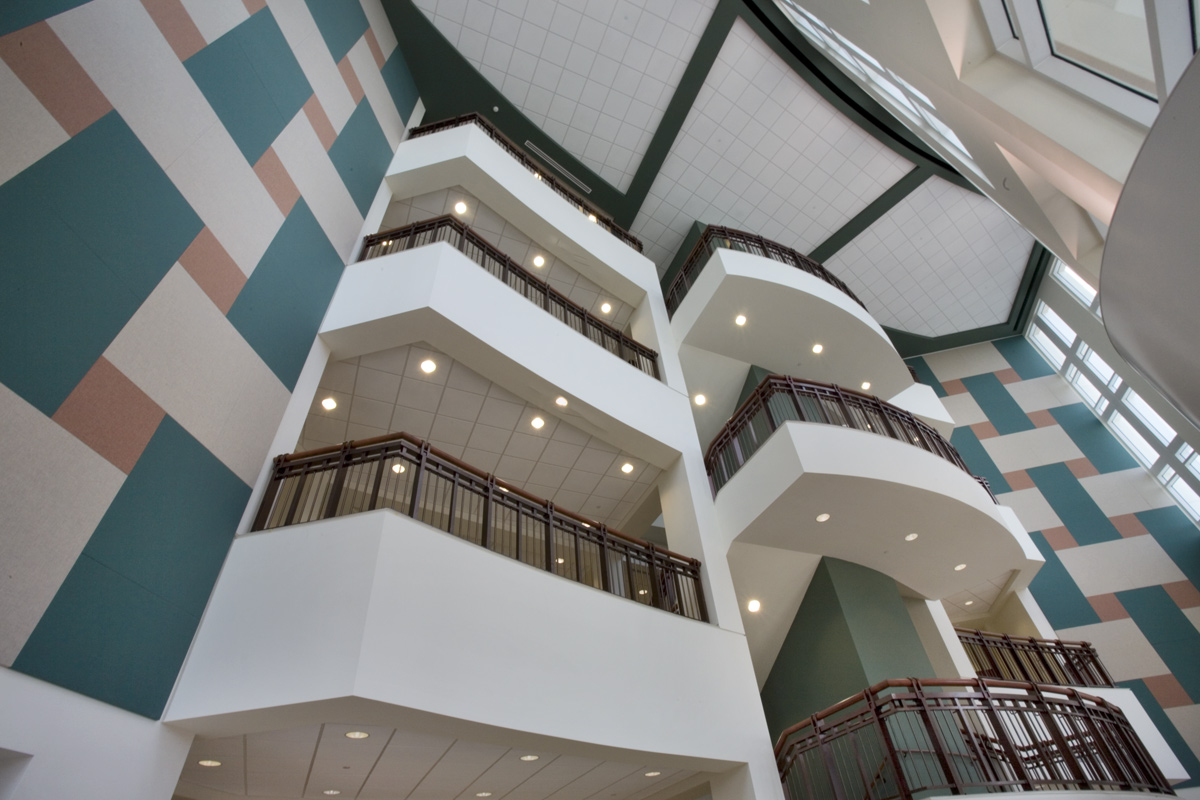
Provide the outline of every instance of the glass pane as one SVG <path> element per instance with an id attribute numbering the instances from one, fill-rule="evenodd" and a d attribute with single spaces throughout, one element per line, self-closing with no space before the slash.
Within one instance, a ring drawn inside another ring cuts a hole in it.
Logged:
<path id="1" fill-rule="evenodd" d="M 1060 369 L 1065 361 L 1065 355 L 1061 350 L 1040 327 L 1032 326 L 1029 331 L 1029 339 L 1039 351 L 1056 369 Z"/>
<path id="2" fill-rule="evenodd" d="M 1111 425 L 1118 436 L 1128 447 L 1135 456 L 1147 466 L 1151 465 L 1158 458 L 1158 449 L 1136 431 L 1130 423 L 1119 413 L 1114 413 L 1111 419 Z"/>
<path id="3" fill-rule="evenodd" d="M 1200 495 L 1186 483 L 1177 478 L 1168 485 L 1168 488 L 1178 501 L 1183 508 L 1194 518 L 1200 518 Z"/>
<path id="4" fill-rule="evenodd" d="M 1162 443 L 1167 444 L 1176 436 L 1175 430 L 1134 391 L 1130 389 L 1124 397 L 1124 403 L 1150 430 Z"/>
<path id="5" fill-rule="evenodd" d="M 1058 261 L 1052 274 L 1060 283 L 1086 306 L 1090 306 L 1096 297 L 1097 293 L 1088 283 L 1068 266 Z"/>
<path id="6" fill-rule="evenodd" d="M 1054 311 L 1048 306 L 1040 302 L 1037 314 L 1038 319 L 1044 323 L 1047 329 L 1057 335 L 1068 348 L 1073 347 L 1076 335 L 1072 328 Z"/>
<path id="7" fill-rule="evenodd" d="M 1088 404 L 1094 408 L 1098 406 L 1102 399 L 1102 394 L 1089 379 L 1085 373 L 1079 372 L 1075 376 L 1071 381 L 1072 385 Z"/>
<path id="8" fill-rule="evenodd" d="M 1101 384 L 1108 385 L 1113 379 L 1115 374 L 1113 370 L 1105 361 L 1089 348 L 1087 348 L 1082 359 L 1085 365 L 1090 368 Z"/>
<path id="9" fill-rule="evenodd" d="M 1151 97 L 1155 96 L 1156 88 L 1143 0 L 1041 0 L 1040 4 L 1053 51 L 1060 57 Z"/>

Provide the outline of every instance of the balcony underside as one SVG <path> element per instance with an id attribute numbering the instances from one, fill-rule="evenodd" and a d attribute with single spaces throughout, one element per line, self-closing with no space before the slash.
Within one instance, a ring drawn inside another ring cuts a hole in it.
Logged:
<path id="1" fill-rule="evenodd" d="M 946 460 L 913 446 L 872 433 L 819 424 L 787 422 L 778 430 L 719 491 L 715 503 L 723 528 L 734 541 L 853 561 L 887 575 L 922 597 L 938 600 L 1015 571 L 1009 590 L 1025 588 L 1044 560 L 1009 508 L 996 505 L 974 478 Z M 820 514 L 831 515 L 825 523 L 815 521 Z M 904 541 L 911 532 L 919 535 L 914 541 Z"/>

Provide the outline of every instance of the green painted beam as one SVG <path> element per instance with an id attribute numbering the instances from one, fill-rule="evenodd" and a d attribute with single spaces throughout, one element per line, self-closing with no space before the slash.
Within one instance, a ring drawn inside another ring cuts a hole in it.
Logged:
<path id="1" fill-rule="evenodd" d="M 885 214 L 934 174 L 927 166 L 918 165 L 810 252 L 809 257 L 818 262 L 823 262 L 835 254 Z"/>

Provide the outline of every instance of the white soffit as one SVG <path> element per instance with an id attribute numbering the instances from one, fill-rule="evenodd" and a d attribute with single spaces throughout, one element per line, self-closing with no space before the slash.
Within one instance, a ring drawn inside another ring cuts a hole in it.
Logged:
<path id="1" fill-rule="evenodd" d="M 644 203 L 632 228 L 662 273 L 694 221 L 745 229 L 802 252 L 809 252 L 912 169 L 914 165 L 859 128 L 793 71 L 741 18 L 735 22 Z"/>
<path id="2" fill-rule="evenodd" d="M 716 0 L 551 0 L 416 0 L 416 4 L 467 60 L 515 106 L 580 161 L 623 192 L 628 187 L 716 5 Z"/>
<path id="3" fill-rule="evenodd" d="M 989 199 L 933 176 L 824 263 L 834 274 L 847 282 L 881 324 L 924 336 L 939 336 L 1007 321 L 1033 244 L 1033 237 Z"/>

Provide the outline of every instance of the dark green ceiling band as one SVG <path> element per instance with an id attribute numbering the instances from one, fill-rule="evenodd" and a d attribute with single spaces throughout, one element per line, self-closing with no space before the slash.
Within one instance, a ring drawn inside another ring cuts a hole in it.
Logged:
<path id="1" fill-rule="evenodd" d="M 814 260 L 823 263 L 869 227 L 933 175 L 932 169 L 919 165 L 904 176 L 875 200 L 816 247 L 807 255 Z"/>

